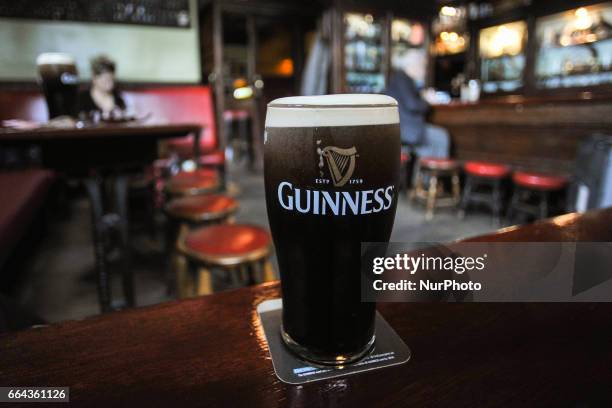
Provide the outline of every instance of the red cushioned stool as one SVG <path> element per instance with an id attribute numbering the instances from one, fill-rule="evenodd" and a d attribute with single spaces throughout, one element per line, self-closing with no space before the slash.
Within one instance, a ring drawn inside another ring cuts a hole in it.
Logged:
<path id="1" fill-rule="evenodd" d="M 203 222 L 221 222 L 225 220 L 236 212 L 239 206 L 236 200 L 228 196 L 217 194 L 208 194 L 206 195 L 187 196 L 174 199 L 165 206 L 165 213 L 173 219 L 182 222 L 193 224 L 199 224 Z"/>
<path id="2" fill-rule="evenodd" d="M 181 172 L 171 177 L 165 184 L 165 191 L 168 195 L 175 196 L 198 195 L 213 192 L 219 189 L 221 185 L 219 175 L 215 170 L 209 169 L 198 169 L 188 172 Z"/>
<path id="3" fill-rule="evenodd" d="M 502 164 L 472 161 L 464 162 L 464 168 L 466 180 L 460 206 L 460 217 L 463 217 L 468 206 L 472 203 L 480 203 L 485 204 L 491 207 L 496 222 L 499 223 L 503 204 L 502 195 L 502 184 L 511 172 L 510 167 Z M 478 191 L 484 189 L 486 191 Z"/>
<path id="4" fill-rule="evenodd" d="M 203 195 L 189 196 L 174 199 L 164 206 L 164 212 L 168 218 L 166 226 L 166 251 L 169 262 L 167 266 L 167 273 L 168 292 L 172 293 L 175 287 L 181 289 L 179 295 L 183 296 L 187 293 L 193 292 L 193 289 L 185 290 L 186 284 L 179 283 L 190 282 L 187 276 L 185 258 L 175 252 L 176 247 L 181 238 L 187 235 L 192 228 L 200 226 L 211 225 L 226 222 L 237 212 L 239 205 L 235 199 L 224 195 L 214 194 Z"/>
<path id="5" fill-rule="evenodd" d="M 196 229 L 179 238 L 177 249 L 186 256 L 191 269 L 197 269 L 196 295 L 212 294 L 213 288 L 211 271 L 216 268 L 230 273 L 234 283 L 238 283 L 238 277 L 245 281 L 248 274 L 251 278 L 256 274 L 260 275 L 263 281 L 274 280 L 274 274 L 269 259 L 272 249 L 272 240 L 268 231 L 258 226 L 243 224 L 221 224 Z"/>
<path id="6" fill-rule="evenodd" d="M 508 210 L 507 217 L 509 223 L 513 223 L 513 217 L 516 211 L 533 215 L 538 219 L 547 218 L 549 214 L 549 199 L 551 193 L 562 192 L 568 184 L 568 178 L 564 176 L 554 175 L 523 171 L 517 171 L 513 173 L 512 178 L 514 186 L 514 190 Z M 535 198 L 536 204 L 529 203 Z"/>
<path id="7" fill-rule="evenodd" d="M 429 220 L 433 218 L 435 207 L 448 206 L 455 206 L 459 203 L 460 197 L 459 167 L 457 162 L 451 159 L 424 157 L 419 159 L 415 185 L 412 195 L 412 199 L 418 199 L 426 202 L 426 219 Z M 450 178 L 451 193 L 446 193 L 442 182 L 444 178 Z"/>

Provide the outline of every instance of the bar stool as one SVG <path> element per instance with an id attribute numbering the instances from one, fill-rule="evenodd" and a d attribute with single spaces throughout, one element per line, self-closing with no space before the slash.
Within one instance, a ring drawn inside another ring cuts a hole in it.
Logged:
<path id="1" fill-rule="evenodd" d="M 188 172 L 187 171 L 181 172 L 171 177 L 165 184 L 164 191 L 170 196 L 182 196 L 203 194 L 212 192 L 218 190 L 221 184 L 218 174 L 215 170 L 198 168 L 196 170 Z"/>
<path id="2" fill-rule="evenodd" d="M 272 248 L 272 242 L 270 234 L 264 229 L 257 226 L 245 224 L 221 224 L 196 229 L 179 238 L 177 249 L 186 256 L 191 270 L 196 269 L 196 295 L 205 295 L 213 292 L 211 269 L 218 269 L 229 273 L 235 284 L 247 279 L 254 282 L 254 275 L 259 275 L 261 280 L 265 281 L 274 280 L 274 275 L 269 258 Z"/>
<path id="3" fill-rule="evenodd" d="M 464 163 L 464 168 L 466 180 L 460 206 L 459 216 L 463 219 L 467 207 L 472 203 L 480 203 L 485 204 L 491 207 L 496 222 L 500 223 L 500 216 L 502 209 L 502 182 L 506 179 L 510 172 L 510 167 L 502 164 L 482 162 L 469 161 Z M 489 192 L 476 192 L 475 190 L 483 186 L 490 187 Z"/>
<path id="4" fill-rule="evenodd" d="M 225 195 L 213 194 L 181 197 L 171 200 L 164 208 L 164 212 L 168 218 L 166 233 L 166 253 L 170 262 L 167 267 L 168 272 L 167 276 L 168 288 L 169 293 L 173 292 L 175 282 L 181 282 L 182 286 L 177 284 L 180 292 L 185 292 L 184 287 L 189 281 L 184 258 L 175 252 L 176 246 L 180 239 L 186 235 L 192 227 L 217 224 L 229 221 L 238 210 L 240 204 L 234 199 Z"/>
<path id="5" fill-rule="evenodd" d="M 564 176 L 538 173 L 523 171 L 517 171 L 513 173 L 512 178 L 514 186 L 514 190 L 508 210 L 507 215 L 508 222 L 512 224 L 513 216 L 515 211 L 521 212 L 533 215 L 538 219 L 547 218 L 549 214 L 549 197 L 551 193 L 559 192 L 567 186 L 568 182 L 568 178 Z M 530 204 L 529 201 L 533 196 L 537 197 L 537 204 Z"/>
<path id="6" fill-rule="evenodd" d="M 412 198 L 421 200 L 426 202 L 426 219 L 430 221 L 433 217 L 435 207 L 450 206 L 456 206 L 460 200 L 460 192 L 459 169 L 458 163 L 455 160 L 449 159 L 428 157 L 424 157 L 419 159 L 415 184 L 415 188 L 412 193 Z M 441 182 L 444 177 L 450 178 L 451 188 L 451 193 L 445 192 L 444 186 Z M 427 183 L 427 188 L 424 187 Z"/>
<path id="7" fill-rule="evenodd" d="M 208 194 L 206 195 L 187 196 L 174 199 L 165 206 L 165 213 L 175 221 L 192 224 L 223 222 L 237 211 L 239 206 L 237 201 L 230 197 L 219 194 Z"/>

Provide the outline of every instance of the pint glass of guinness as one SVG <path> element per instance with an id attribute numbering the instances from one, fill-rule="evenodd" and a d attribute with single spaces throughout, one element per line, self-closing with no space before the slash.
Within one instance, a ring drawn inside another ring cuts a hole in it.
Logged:
<path id="1" fill-rule="evenodd" d="M 39 55 L 36 61 L 49 113 L 49 119 L 59 116 L 64 115 L 76 116 L 78 92 L 78 78 L 76 65 L 74 60 L 70 55 L 61 53 L 44 53 Z"/>
<path id="2" fill-rule="evenodd" d="M 282 98 L 269 103 L 267 111 L 264 156 L 265 187 L 268 216 L 279 262 L 283 297 L 283 317 L 281 335 L 286 345 L 299 356 L 318 363 L 339 365 L 354 361 L 368 353 L 374 343 L 375 303 L 361 303 L 360 256 L 361 242 L 385 242 L 389 240 L 395 215 L 400 163 L 399 117 L 396 101 L 391 97 L 380 95 L 329 95 Z"/>

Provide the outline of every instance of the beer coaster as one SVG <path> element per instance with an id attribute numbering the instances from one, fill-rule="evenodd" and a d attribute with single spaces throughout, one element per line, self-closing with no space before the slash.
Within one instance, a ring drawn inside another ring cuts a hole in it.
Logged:
<path id="1" fill-rule="evenodd" d="M 268 345 L 275 373 L 280 380 L 285 383 L 296 385 L 322 380 L 346 376 L 406 363 L 411 358 L 411 350 L 377 311 L 376 315 L 376 341 L 371 353 L 357 362 L 339 367 L 321 366 L 302 360 L 286 348 L 281 338 L 280 332 L 282 309 L 282 299 L 271 299 L 258 305 L 257 310 Z"/>

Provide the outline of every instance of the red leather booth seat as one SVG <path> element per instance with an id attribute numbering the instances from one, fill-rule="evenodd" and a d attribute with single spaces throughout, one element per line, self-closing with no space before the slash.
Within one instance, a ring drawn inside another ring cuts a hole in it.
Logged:
<path id="1" fill-rule="evenodd" d="M 128 106 L 132 106 L 139 115 L 145 115 L 150 114 L 152 120 L 173 123 L 181 122 L 196 123 L 202 125 L 203 129 L 200 138 L 200 144 L 201 160 L 211 165 L 222 165 L 225 159 L 223 154 L 218 150 L 218 142 L 216 130 L 215 113 L 211 88 L 207 86 L 174 86 L 131 90 L 122 92 Z M 165 142 L 162 151 L 166 156 L 175 151 L 183 159 L 193 158 L 193 136 L 183 138 Z"/>
<path id="2" fill-rule="evenodd" d="M 218 142 L 212 92 L 210 87 L 192 85 L 149 88 L 121 91 L 126 103 L 133 108 L 139 115 L 150 115 L 152 120 L 157 121 L 174 123 L 183 122 L 196 123 L 202 125 L 203 129 L 200 139 L 200 164 L 215 166 L 223 165 L 225 161 L 224 153 L 218 150 Z M 45 100 L 41 92 L 37 90 L 27 91 L 0 91 L 0 120 L 13 119 L 20 119 L 44 122 L 48 120 L 48 114 Z M 168 154 L 175 151 L 183 159 L 193 158 L 193 136 L 164 142 L 163 150 Z"/>
<path id="3" fill-rule="evenodd" d="M 0 267 L 23 237 L 43 206 L 54 177 L 51 171 L 35 169 L 16 171 L 0 171 L 0 192 L 3 196 L 0 200 Z"/>
<path id="4" fill-rule="evenodd" d="M 48 113 L 46 103 L 44 97 L 40 91 L 0 91 L 0 121 L 11 119 L 19 119 L 30 120 L 40 122 L 44 122 L 48 120 Z"/>

